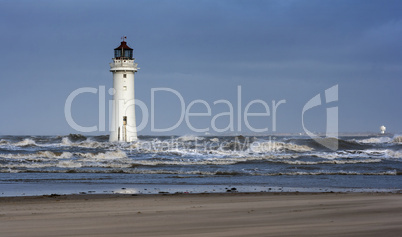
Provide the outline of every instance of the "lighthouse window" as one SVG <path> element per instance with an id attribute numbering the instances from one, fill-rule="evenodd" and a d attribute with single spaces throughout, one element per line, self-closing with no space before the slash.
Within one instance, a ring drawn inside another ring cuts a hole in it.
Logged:
<path id="1" fill-rule="evenodd" d="M 123 90 L 126 91 L 127 90 L 127 86 L 123 86 Z"/>
<path id="2" fill-rule="evenodd" d="M 115 51 L 115 58 L 119 58 L 123 55 L 121 55 L 121 51 L 122 50 L 118 49 L 113 50 Z"/>
<path id="3" fill-rule="evenodd" d="M 123 78 L 126 78 L 127 74 L 123 74 Z"/>
<path id="4" fill-rule="evenodd" d="M 129 49 L 125 50 L 124 51 L 124 57 L 132 59 L 130 58 L 134 57 L 132 56 L 133 54 L 133 50 Z"/>

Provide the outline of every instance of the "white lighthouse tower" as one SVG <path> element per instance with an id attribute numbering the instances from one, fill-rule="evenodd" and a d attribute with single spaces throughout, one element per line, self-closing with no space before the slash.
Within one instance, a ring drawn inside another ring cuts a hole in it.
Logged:
<path id="1" fill-rule="evenodd" d="M 114 49 L 114 56 L 113 61 L 110 65 L 110 70 L 113 74 L 113 91 L 109 94 L 113 94 L 113 110 L 111 120 L 111 126 L 110 141 L 113 142 L 120 141 L 125 142 L 129 142 L 137 140 L 137 133 L 135 116 L 134 89 L 134 74 L 138 69 L 133 57 L 133 49 L 129 47 L 125 41 L 126 37 L 123 37 L 120 46 Z"/>

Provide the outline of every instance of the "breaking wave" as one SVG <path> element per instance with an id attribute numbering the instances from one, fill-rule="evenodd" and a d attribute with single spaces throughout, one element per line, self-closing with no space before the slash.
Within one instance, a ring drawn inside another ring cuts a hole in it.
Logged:
<path id="1" fill-rule="evenodd" d="M 176 139 L 179 141 L 185 141 L 183 142 L 190 141 L 196 141 L 196 140 L 200 141 L 205 139 L 203 137 L 199 137 L 192 135 L 186 135 L 182 136 Z"/>
<path id="2" fill-rule="evenodd" d="M 373 163 L 377 163 L 381 162 L 381 159 L 366 159 L 350 160 L 345 159 L 341 160 L 329 160 L 315 161 L 311 161 L 291 160 L 274 160 L 270 162 L 281 163 L 282 163 L 294 165 L 309 165 L 328 164 L 362 164 Z"/>
<path id="3" fill-rule="evenodd" d="M 253 142 L 253 144 L 249 148 L 248 152 L 273 152 L 288 151 L 301 152 L 305 152 L 314 150 L 314 149 L 306 145 L 299 145 L 291 143 L 277 142 Z"/>
<path id="4" fill-rule="evenodd" d="M 311 149 L 321 151 L 326 150 L 330 150 L 326 147 L 333 147 L 337 149 L 335 150 L 360 150 L 369 148 L 370 146 L 363 143 L 360 143 L 353 139 L 354 140 L 346 140 L 329 137 L 324 137 L 326 138 L 319 138 L 315 140 L 314 139 L 306 138 L 294 138 L 286 139 L 286 142 L 295 144 L 302 145 L 309 147 Z"/>
<path id="5" fill-rule="evenodd" d="M 398 144 L 402 143 L 402 136 L 398 135 L 393 136 L 395 137 L 379 136 L 372 137 L 361 139 L 363 138 L 357 139 L 353 139 L 348 141 L 356 142 L 360 144 L 374 144 L 372 145 L 381 144 L 390 144 L 394 143 Z"/>
<path id="6" fill-rule="evenodd" d="M 118 151 L 111 151 L 95 153 L 75 153 L 80 157 L 94 159 L 113 159 L 126 158 L 128 157 L 126 153 L 120 150 L 116 150 Z"/>
<path id="7" fill-rule="evenodd" d="M 360 140 L 356 140 L 356 142 L 366 144 L 373 144 L 384 143 L 388 143 L 392 141 L 392 139 L 388 137 L 371 137 L 373 138 L 369 138 Z"/>
<path id="8" fill-rule="evenodd" d="M 388 158 L 393 158 L 397 159 L 402 158 L 402 150 L 397 151 L 389 150 L 385 150 L 384 153 L 385 151 L 385 156 Z"/>
<path id="9" fill-rule="evenodd" d="M 395 136 L 392 141 L 395 143 L 402 143 L 402 136 Z"/>
<path id="10" fill-rule="evenodd" d="M 109 169 L 104 171 L 94 170 L 92 169 L 84 170 L 85 173 L 112 173 L 135 174 L 152 175 L 156 174 L 171 175 L 183 175 L 182 179 L 186 177 L 183 176 L 202 176 L 308 176 L 329 175 L 333 176 L 340 175 L 353 175 L 378 176 L 387 175 L 391 176 L 402 175 L 402 173 L 395 170 L 384 171 L 380 172 L 369 172 L 347 171 L 327 171 L 323 170 L 312 172 L 303 171 L 285 172 L 257 172 L 235 171 L 228 170 L 228 171 L 221 170 L 213 171 L 191 170 L 190 171 L 176 170 L 169 170 L 159 169 L 155 170 L 143 169 L 138 169 L 116 168 Z M 5 173 L 37 172 L 40 173 L 68 173 L 83 172 L 78 170 L 74 170 L 74 168 L 79 168 L 79 165 L 75 164 L 64 163 L 64 169 L 52 170 L 35 170 L 37 168 L 45 168 L 47 167 L 35 164 L 28 168 L 30 168 L 34 170 L 25 169 L 11 169 L 15 167 L 13 167 L 6 169 L 0 166 L 0 172 Z"/>
<path id="11" fill-rule="evenodd" d="M 127 158 L 127 154 L 124 152 L 120 150 L 115 150 L 117 151 L 98 152 L 94 153 L 84 153 L 76 152 L 78 153 L 64 152 L 41 151 L 39 151 L 35 153 L 30 153 L 4 154 L 0 154 L 0 158 L 13 159 L 19 160 L 24 159 L 29 159 L 31 162 L 33 158 L 34 159 L 46 158 L 51 159 L 60 159 L 81 158 L 104 159 L 110 159 Z"/>
<path id="12" fill-rule="evenodd" d="M 35 146 L 37 145 L 35 141 L 29 138 L 27 138 L 19 142 L 13 144 L 14 146 L 21 147 Z"/>
<path id="13" fill-rule="evenodd" d="M 79 147 L 84 148 L 107 148 L 112 146 L 112 144 L 105 142 L 94 141 L 88 138 L 84 139 L 86 140 L 73 141 L 68 137 L 63 137 L 61 143 L 59 143 L 63 146 Z"/>
<path id="14" fill-rule="evenodd" d="M 87 139 L 88 138 L 80 134 L 69 134 L 67 138 L 72 141 L 75 142 L 79 141 L 83 141 Z"/>

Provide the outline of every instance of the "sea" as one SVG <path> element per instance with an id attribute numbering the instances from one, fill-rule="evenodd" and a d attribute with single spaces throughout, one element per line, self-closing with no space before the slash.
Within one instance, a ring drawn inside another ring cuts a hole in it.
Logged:
<path id="1" fill-rule="evenodd" d="M 85 136 L 77 133 L 63 136 L 0 136 L 0 196 L 56 195 L 71 194 L 150 194 L 246 192 L 402 192 L 402 135 L 391 135 L 349 136 L 317 140 L 304 136 L 140 136 L 137 142 L 125 143 L 108 142 L 108 136 Z M 326 143 L 336 143 L 337 150 L 327 148 Z"/>

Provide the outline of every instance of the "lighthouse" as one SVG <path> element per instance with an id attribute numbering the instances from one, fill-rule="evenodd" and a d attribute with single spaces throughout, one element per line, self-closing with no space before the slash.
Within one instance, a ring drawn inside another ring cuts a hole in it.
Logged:
<path id="1" fill-rule="evenodd" d="M 113 90 L 108 91 L 113 95 L 113 108 L 111 117 L 110 136 L 109 140 L 112 142 L 129 142 L 137 140 L 137 134 L 135 114 L 134 79 L 134 74 L 139 69 L 134 61 L 133 54 L 133 49 L 129 47 L 125 41 L 127 37 L 122 37 L 122 41 L 119 47 L 115 48 L 113 61 L 110 65 L 110 70 L 113 75 Z"/>

